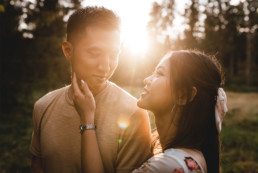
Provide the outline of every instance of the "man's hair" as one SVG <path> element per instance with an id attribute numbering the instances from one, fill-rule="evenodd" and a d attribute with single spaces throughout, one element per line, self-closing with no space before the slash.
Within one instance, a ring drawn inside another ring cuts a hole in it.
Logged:
<path id="1" fill-rule="evenodd" d="M 105 29 L 110 30 L 116 30 L 120 31 L 120 18 L 111 10 L 107 9 L 104 7 L 93 6 L 89 6 L 81 9 L 76 10 L 69 18 L 67 26 L 67 41 L 71 41 L 74 33 L 80 32 L 84 31 L 85 27 L 90 26 L 98 26 Z"/>

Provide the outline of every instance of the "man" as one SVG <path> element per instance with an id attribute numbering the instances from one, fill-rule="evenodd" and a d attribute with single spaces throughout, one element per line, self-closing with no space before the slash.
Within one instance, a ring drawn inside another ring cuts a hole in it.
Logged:
<path id="1" fill-rule="evenodd" d="M 137 107 L 136 99 L 113 83 L 108 81 L 112 75 L 118 63 L 118 57 L 120 49 L 120 20 L 112 11 L 102 7 L 88 7 L 78 10 L 72 14 L 68 21 L 67 30 L 67 41 L 63 42 L 62 48 L 66 58 L 71 63 L 72 72 L 74 72 L 79 80 L 84 80 L 88 85 L 94 97 L 96 103 L 95 122 L 97 126 L 96 133 L 105 172 L 130 172 L 151 156 L 150 128 L 146 112 Z M 72 86 L 68 86 L 51 92 L 39 99 L 34 106 L 33 120 L 34 128 L 30 149 L 32 156 L 32 172 L 69 172 L 67 173 L 81 172 L 81 137 L 78 129 L 81 124 L 79 115 L 74 107 Z"/>

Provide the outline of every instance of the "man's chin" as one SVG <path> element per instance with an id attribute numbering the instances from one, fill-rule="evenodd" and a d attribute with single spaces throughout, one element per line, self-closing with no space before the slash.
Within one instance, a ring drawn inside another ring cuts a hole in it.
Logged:
<path id="1" fill-rule="evenodd" d="M 99 82 L 89 83 L 88 85 L 90 90 L 92 91 L 101 90 L 105 88 L 107 83 L 107 81 L 102 81 L 104 82 Z"/>

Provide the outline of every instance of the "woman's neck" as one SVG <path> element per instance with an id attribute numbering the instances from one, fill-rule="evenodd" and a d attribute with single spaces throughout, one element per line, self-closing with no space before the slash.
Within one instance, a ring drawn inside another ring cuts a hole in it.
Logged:
<path id="1" fill-rule="evenodd" d="M 158 133 L 159 133 L 160 142 L 163 149 L 170 143 L 172 142 L 175 137 L 177 130 L 178 118 L 178 114 L 172 115 L 171 111 L 166 111 L 168 112 L 162 112 L 164 113 L 158 112 L 160 113 L 154 113 L 155 117 L 155 121 Z"/>

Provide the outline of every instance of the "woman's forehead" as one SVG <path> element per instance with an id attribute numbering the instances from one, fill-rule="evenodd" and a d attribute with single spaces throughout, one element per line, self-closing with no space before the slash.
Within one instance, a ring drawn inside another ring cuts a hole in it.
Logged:
<path id="1" fill-rule="evenodd" d="M 157 68 L 161 68 L 168 69 L 169 67 L 169 56 L 164 56 L 166 57 L 162 58 L 156 68 L 159 69 Z"/>

